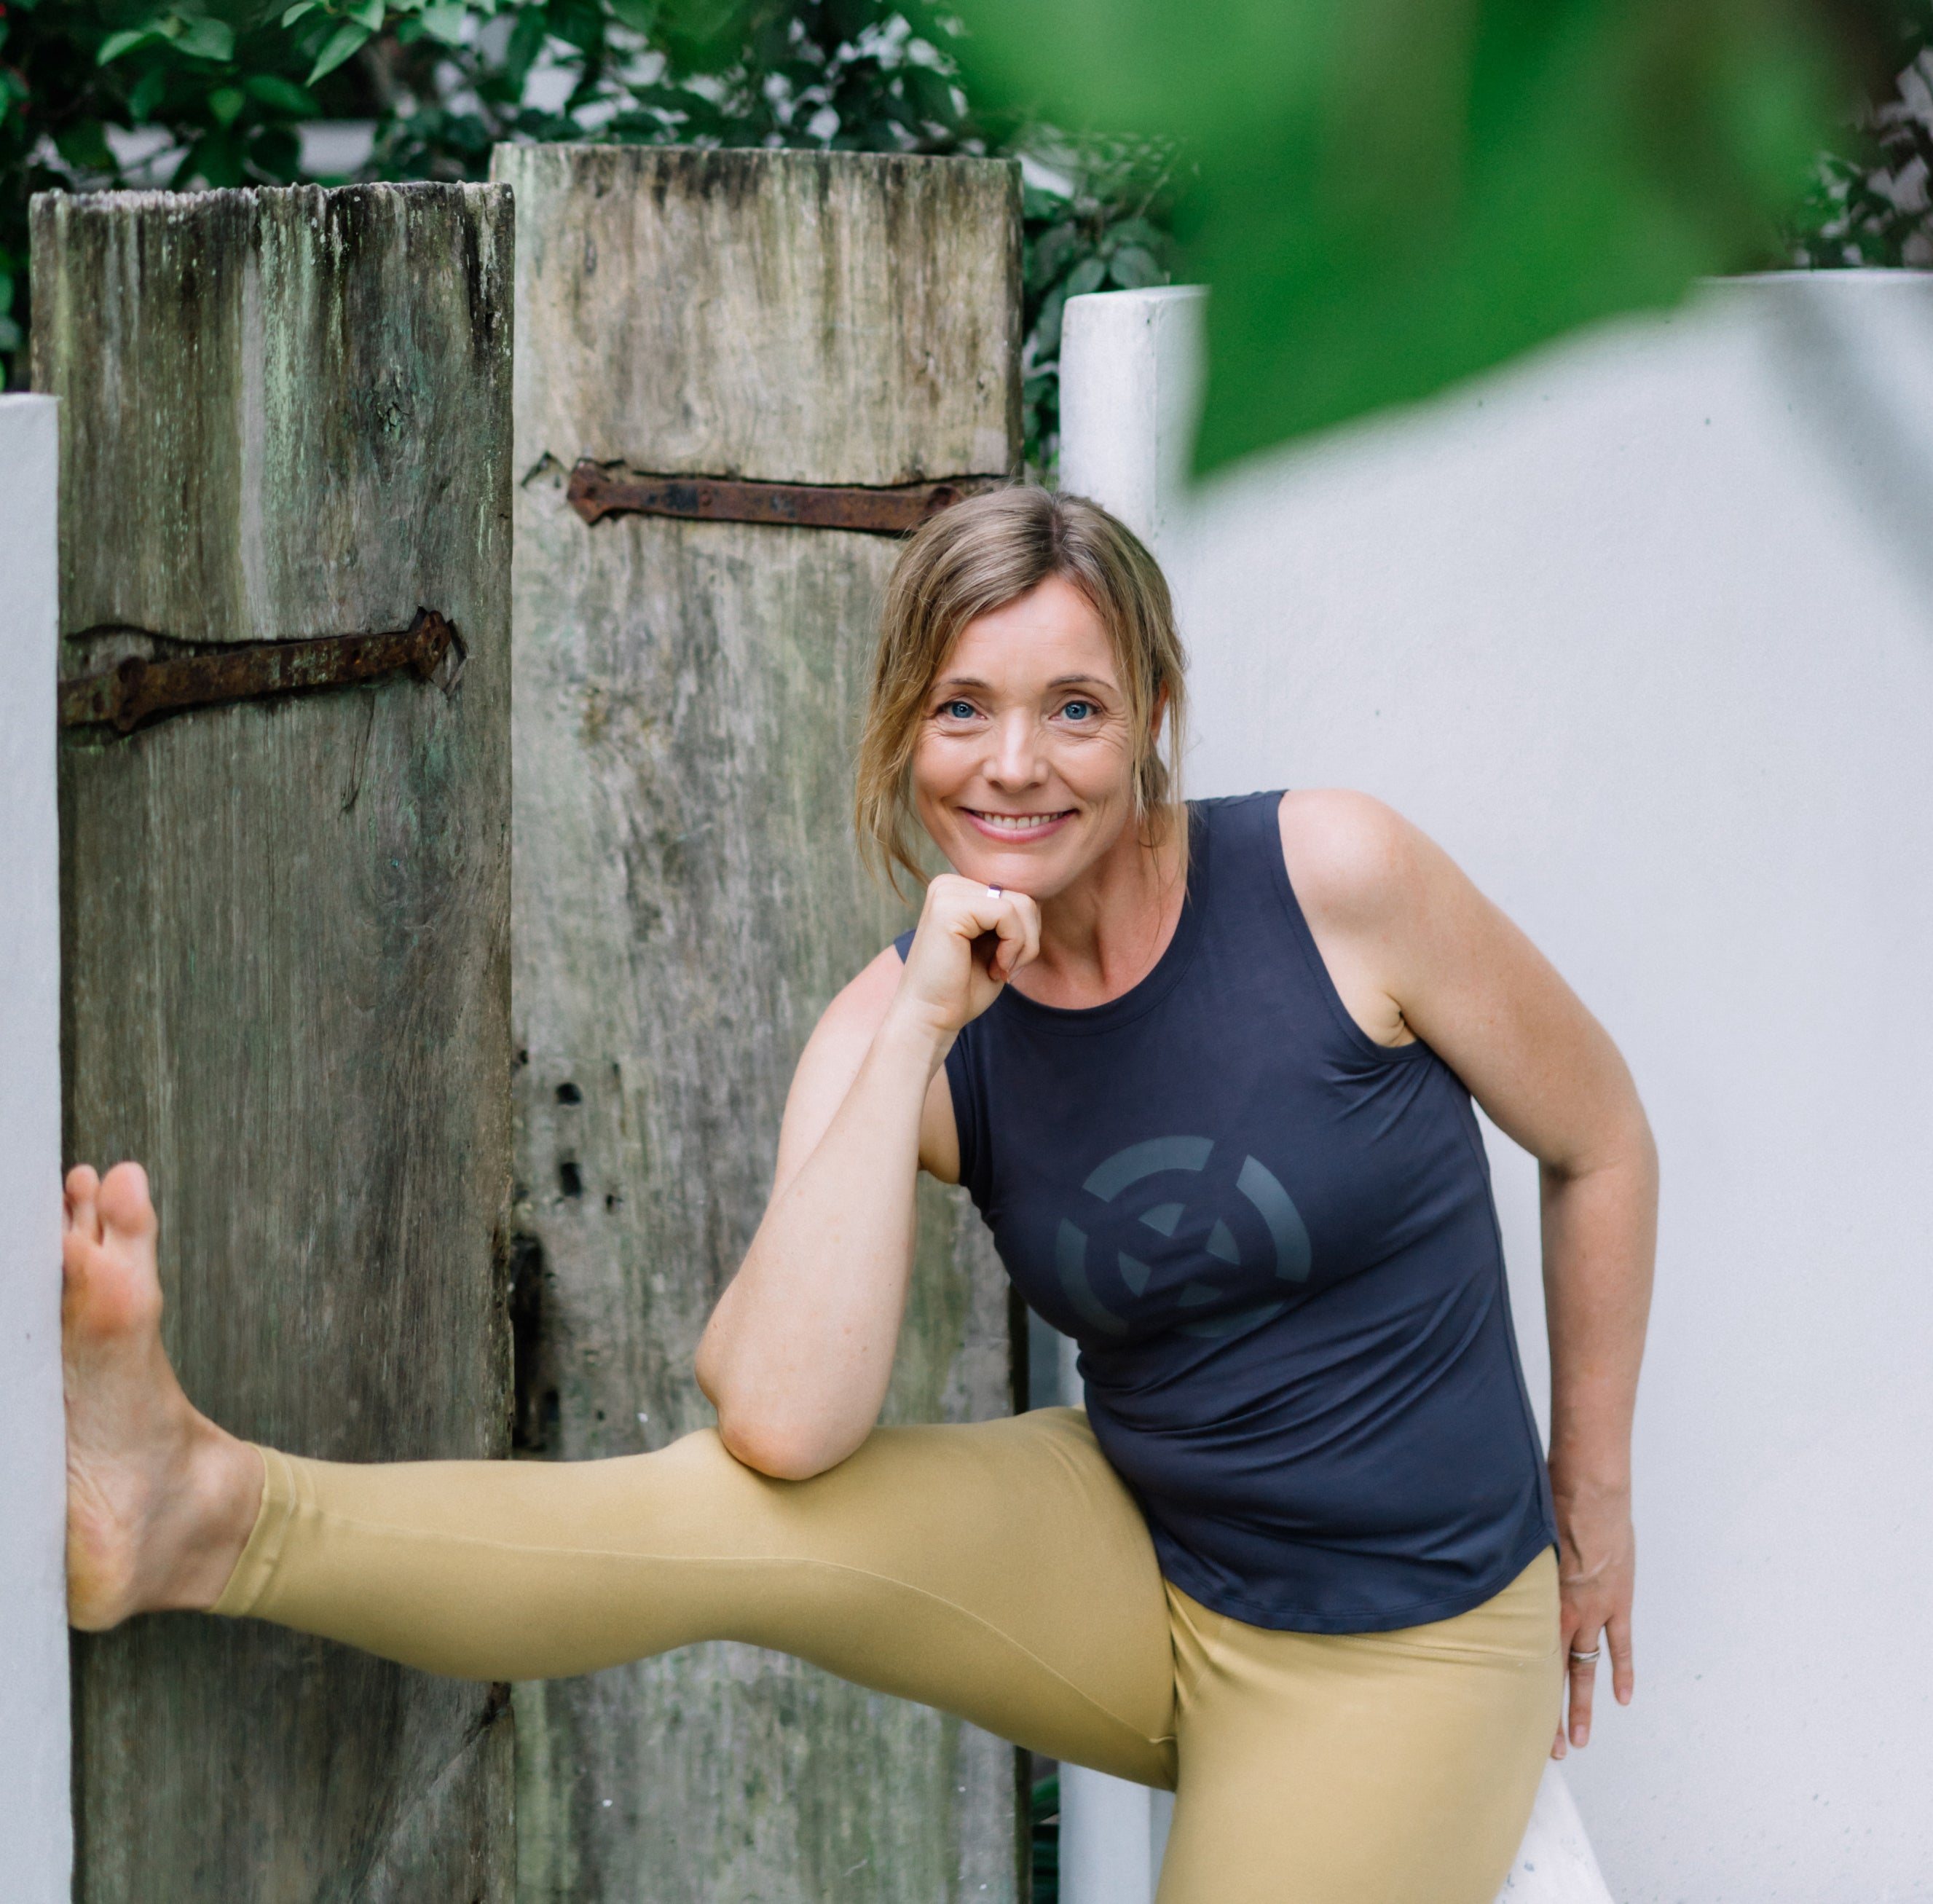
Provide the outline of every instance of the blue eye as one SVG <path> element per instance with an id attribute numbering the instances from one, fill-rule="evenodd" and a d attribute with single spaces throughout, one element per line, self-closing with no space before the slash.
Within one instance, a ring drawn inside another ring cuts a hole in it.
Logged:
<path id="1" fill-rule="evenodd" d="M 1061 711 L 1064 717 L 1075 722 L 1085 722 L 1096 712 L 1093 704 L 1083 700 L 1073 700 L 1066 704 Z"/>
<path id="2" fill-rule="evenodd" d="M 973 719 L 976 711 L 971 703 L 961 700 L 954 700 L 945 704 L 942 711 L 945 717 L 957 720 L 963 720 Z"/>

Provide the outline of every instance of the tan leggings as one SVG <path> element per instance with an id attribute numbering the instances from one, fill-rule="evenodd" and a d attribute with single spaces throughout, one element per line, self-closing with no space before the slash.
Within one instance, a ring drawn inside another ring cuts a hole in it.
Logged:
<path id="1" fill-rule="evenodd" d="M 1029 1748 L 1177 1793 L 1159 1904 L 1492 1904 L 1519 1845 L 1558 1718 L 1560 1677 L 1556 1564 L 1547 1551 L 1490 1602 L 1459 1617 L 1394 1632 L 1332 1637 L 1260 1629 L 1212 1612 L 1162 1580 L 1143 1519 L 1076 1409 L 1048 1409 L 980 1425 L 881 1429 L 839 1468 L 804 1482 L 777 1481 L 738 1464 L 709 1431 L 642 1456 L 574 1463 L 445 1463 L 346 1466 L 265 1452 L 268 1481 L 256 1528 L 215 1611 L 270 1620 L 439 1674 L 496 1680 L 573 1675 L 706 1639 L 734 1639 L 786 1651 L 871 1688 L 939 1707 Z"/>

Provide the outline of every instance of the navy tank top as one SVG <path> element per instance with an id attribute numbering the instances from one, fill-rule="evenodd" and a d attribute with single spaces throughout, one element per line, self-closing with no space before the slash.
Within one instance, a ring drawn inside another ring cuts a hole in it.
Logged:
<path id="1" fill-rule="evenodd" d="M 1488 1166 L 1467 1090 L 1426 1045 L 1381 1047 L 1351 1019 L 1329 977 L 1285 873 L 1278 826 L 1279 792 L 1192 805 L 1189 889 L 1174 938 L 1150 973 L 1127 994 L 1093 1009 L 1054 1009 L 1008 989 L 959 1036 L 946 1061 L 965 1183 L 1024 1300 L 1078 1344 L 1087 1412 L 1101 1448 L 1142 1507 L 1165 1576 L 1204 1605 L 1252 1626 L 1325 1633 L 1393 1630 L 1466 1611 L 1503 1589 L 1556 1536 L 1547 1473 L 1517 1357 Z"/>

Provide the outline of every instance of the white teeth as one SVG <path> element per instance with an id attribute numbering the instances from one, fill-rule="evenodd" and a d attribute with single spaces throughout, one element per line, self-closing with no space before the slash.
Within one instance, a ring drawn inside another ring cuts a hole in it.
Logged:
<path id="1" fill-rule="evenodd" d="M 1012 815 L 977 812 L 975 816 L 984 823 L 1003 830 L 1020 831 L 1040 826 L 1062 816 L 1054 814 L 1025 815 Z"/>

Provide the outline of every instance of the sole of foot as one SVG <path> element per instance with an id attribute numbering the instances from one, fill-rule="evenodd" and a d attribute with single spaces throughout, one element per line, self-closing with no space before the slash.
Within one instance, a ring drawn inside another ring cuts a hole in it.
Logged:
<path id="1" fill-rule="evenodd" d="M 162 1296 L 155 1259 L 158 1225 L 145 1173 L 137 1164 L 120 1163 L 101 1178 L 90 1166 L 77 1166 L 66 1178 L 64 1246 L 63 1364 L 68 1429 L 68 1509 L 67 1547 L 69 1618 L 75 1627 L 100 1631 L 139 1611 L 212 1607 L 226 1582 L 254 1525 L 263 1482 L 260 1454 L 198 1414 L 181 1388 L 161 1342 Z"/>

